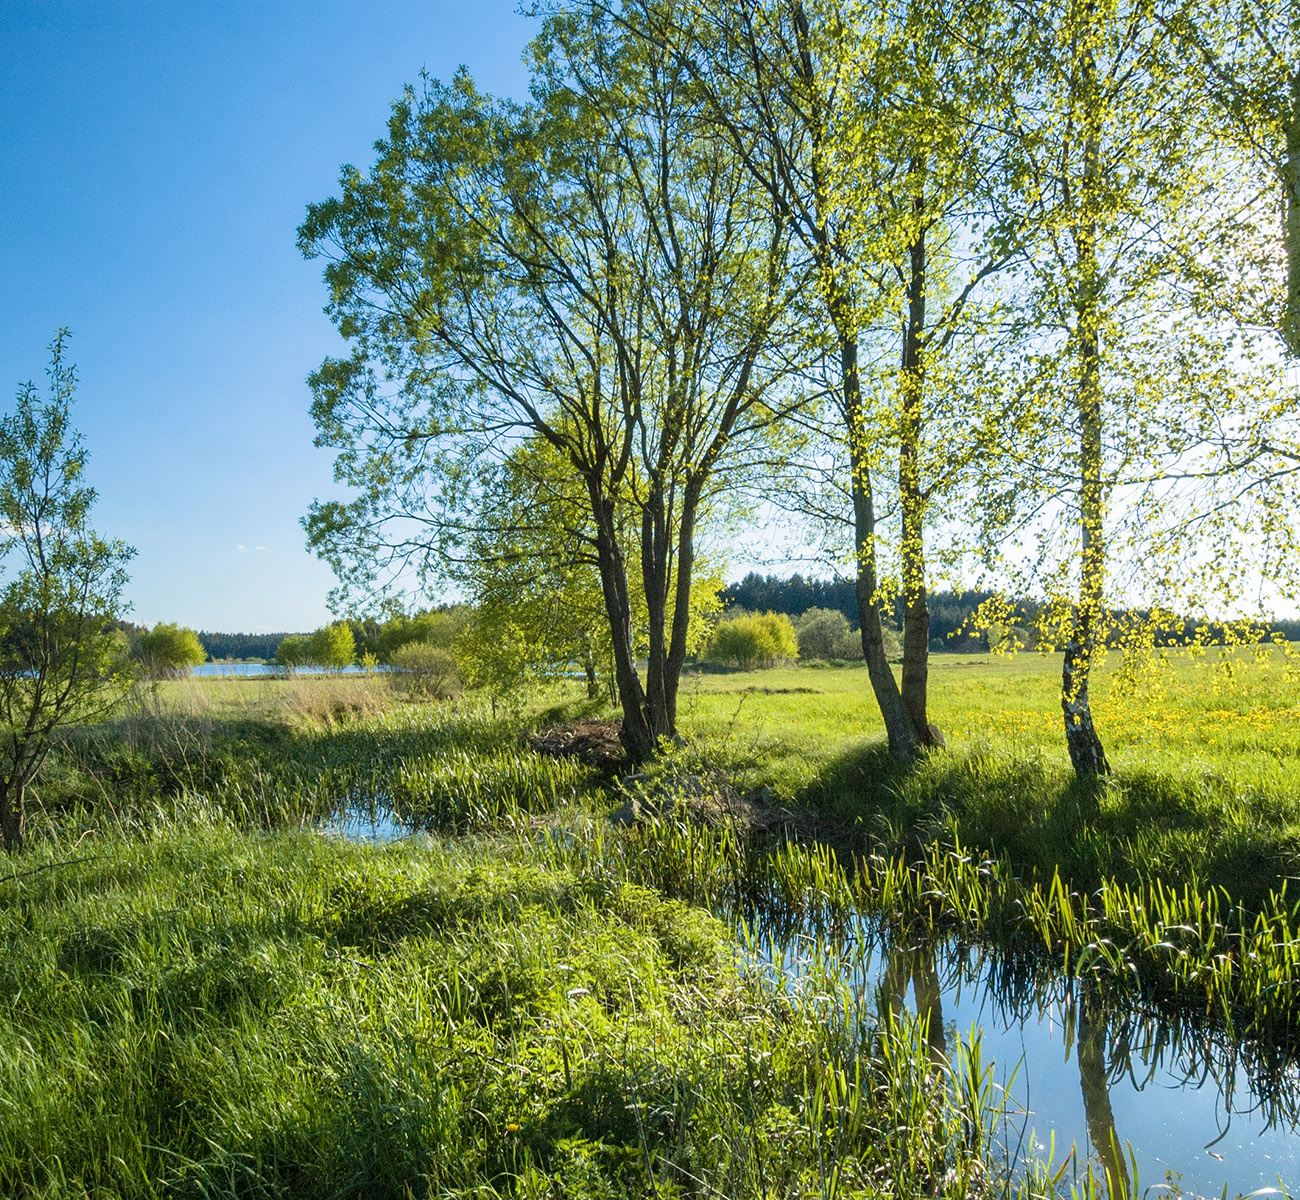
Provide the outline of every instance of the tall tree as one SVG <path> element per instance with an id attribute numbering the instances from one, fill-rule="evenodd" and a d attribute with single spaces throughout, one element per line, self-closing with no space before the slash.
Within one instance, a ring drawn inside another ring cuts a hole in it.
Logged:
<path id="1" fill-rule="evenodd" d="M 830 361 L 834 419 L 825 429 L 837 449 L 828 456 L 823 446 L 801 478 L 843 458 L 816 513 L 833 521 L 841 499 L 850 517 L 863 651 L 893 757 L 906 762 L 938 738 L 928 714 L 927 518 L 932 505 L 976 449 L 969 429 L 982 415 L 976 372 L 955 370 L 955 352 L 973 345 L 972 327 L 988 278 L 1013 261 L 1030 223 L 1025 213 L 1009 209 L 1014 144 L 999 127 L 1016 55 L 1007 6 L 992 0 L 908 0 L 874 5 L 785 0 L 756 5 L 713 0 L 683 24 L 653 26 L 667 49 L 682 58 L 709 98 L 713 121 L 730 137 L 758 183 L 788 218 L 819 286 L 820 313 L 807 313 L 819 343 L 808 349 Z M 901 688 L 886 659 L 880 609 L 896 583 L 904 597 L 904 655 Z M 881 554 L 887 548 L 897 560 L 899 580 L 885 580 Z M 647 19 L 663 10 L 651 0 L 641 0 Z"/>
<path id="2" fill-rule="evenodd" d="M 1290 354 L 1300 356 L 1300 6 L 1280 0 L 1167 0 L 1156 8 L 1163 25 L 1172 32 L 1188 72 L 1188 81 L 1210 102 L 1223 143 L 1245 150 L 1264 171 L 1280 201 L 1272 210 L 1278 214 L 1287 277 L 1277 325 Z"/>
<path id="3" fill-rule="evenodd" d="M 697 90 L 684 70 L 595 9 L 552 16 L 533 49 L 533 103 L 522 107 L 484 97 L 461 75 L 448 88 L 429 83 L 399 100 L 370 174 L 344 169 L 341 197 L 311 207 L 299 237 L 306 254 L 327 256 L 331 314 L 355 349 L 349 359 L 327 361 L 312 379 L 320 443 L 338 448 L 338 477 L 360 491 L 354 502 L 316 505 L 307 522 L 310 542 L 351 586 L 373 584 L 375 556 L 386 552 L 433 572 L 476 504 L 478 464 L 505 456 L 521 437 L 541 437 L 565 460 L 586 497 L 623 718 L 622 741 L 635 762 L 650 757 L 660 739 L 675 736 L 678 681 L 687 650 L 698 521 L 732 470 L 758 450 L 801 398 L 787 394 L 787 365 L 772 351 L 798 285 L 787 265 L 787 224 L 744 171 L 733 146 L 702 120 Z M 647 666 L 643 680 L 635 659 L 629 560 L 638 573 L 647 611 Z"/>
<path id="4" fill-rule="evenodd" d="M 75 369 L 64 360 L 67 332 L 59 331 L 52 344 L 48 395 L 43 400 L 30 382 L 19 389 L 15 411 L 0 421 L 0 559 L 6 578 L 0 593 L 0 831 L 6 851 L 21 850 L 25 836 L 25 793 L 46 759 L 54 732 L 61 727 L 99 717 L 121 698 L 133 677 L 110 627 L 125 607 L 121 595 L 132 550 L 119 541 L 102 539 L 88 524 L 96 493 L 84 482 L 85 448 L 69 419 L 76 383 Z"/>
<path id="5" fill-rule="evenodd" d="M 984 510 L 1020 563 L 1009 570 L 1015 594 L 1046 593 L 1039 617 L 1039 644 L 1063 648 L 1061 700 L 1068 756 L 1080 777 L 1104 775 L 1111 769 L 1093 717 L 1090 690 L 1094 667 L 1116 630 L 1117 608 L 1159 610 L 1188 595 L 1185 569 L 1198 552 L 1193 534 L 1213 528 L 1213 514 L 1224 500 L 1209 493 L 1231 465 L 1228 447 L 1255 423 L 1264 389 L 1245 367 L 1237 331 L 1222 324 L 1205 299 L 1223 281 L 1222 264 L 1233 260 L 1235 224 L 1220 215 L 1222 173 L 1190 110 L 1169 31 L 1148 0 L 1058 0 L 1050 6 L 1023 4 L 1037 84 L 1020 95 L 1016 115 L 1025 168 L 1021 184 L 1048 217 L 1025 265 L 1028 339 L 1018 389 L 1025 413 L 980 485 L 989 500 Z M 1211 544 L 1193 573 L 1221 582 L 1239 569 L 1237 556 Z"/>

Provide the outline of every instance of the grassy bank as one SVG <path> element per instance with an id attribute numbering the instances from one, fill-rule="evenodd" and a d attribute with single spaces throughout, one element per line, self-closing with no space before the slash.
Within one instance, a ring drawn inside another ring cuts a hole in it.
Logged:
<path id="1" fill-rule="evenodd" d="M 687 741 L 655 770 L 805 812 L 801 826 L 868 856 L 854 872 L 825 850 L 752 839 L 736 827 L 703 828 L 674 814 L 621 833 L 603 819 L 622 799 L 607 774 L 528 749 L 525 729 L 592 710 L 575 695 L 543 691 L 510 711 L 473 697 L 445 704 L 408 704 L 377 679 L 205 680 L 168 685 L 106 724 L 74 733 L 56 749 L 38 796 L 32 849 L 0 881 L 0 931 L 10 949 L 0 979 L 9 1026 L 0 1044 L 0 1194 L 20 1196 L 376 1196 L 488 1194 L 597 1196 L 966 1194 L 1001 1175 L 988 1081 L 959 1051 L 939 1081 L 918 1031 L 877 1024 L 875 1003 L 814 972 L 798 990 L 739 970 L 725 916 L 758 902 L 834 939 L 837 922 L 864 911 L 906 938 L 959 937 L 999 944 L 1036 970 L 1063 966 L 1120 1008 L 1138 999 L 1284 1042 L 1300 1034 L 1300 912 L 1282 888 L 1297 870 L 1300 782 L 1295 687 L 1279 671 L 1237 662 L 1235 679 L 1180 663 L 1157 704 L 1102 691 L 1100 707 L 1117 777 L 1094 791 L 1074 784 L 1062 759 L 1053 661 L 942 659 L 934 665 L 935 710 L 950 746 L 906 773 L 887 763 L 861 669 L 810 669 L 710 677 L 688 683 L 682 702 Z M 305 829 L 345 808 L 389 808 L 438 835 L 385 847 L 355 845 Z"/>
<path id="2" fill-rule="evenodd" d="M 1135 691 L 1112 661 L 1097 683 L 1097 722 L 1116 773 L 1102 785 L 1078 784 L 1066 762 L 1058 698 L 1060 657 L 979 658 L 946 655 L 933 660 L 931 686 L 933 716 L 948 738 L 948 747 L 911 770 L 896 769 L 883 750 L 881 731 L 863 669 L 801 669 L 699 678 L 689 686 L 684 707 L 696 758 L 715 764 L 744 788 L 770 787 L 783 803 L 812 809 L 843 821 L 877 850 L 891 852 L 955 843 L 1008 860 L 1021 877 L 1048 882 L 1057 871 L 1073 887 L 1091 891 L 1106 881 L 1218 890 L 1259 910 L 1288 877 L 1300 882 L 1300 686 L 1277 655 L 1258 663 L 1251 654 L 1226 658 L 1179 659 Z"/>
<path id="3" fill-rule="evenodd" d="M 0 932 L 10 950 L 0 963 L 6 1030 L 0 1042 L 0 1194 L 17 1197 L 570 1195 L 574 1196 L 967 1194 L 999 1166 L 991 1140 L 997 1117 L 978 1071 L 942 1087 L 920 1037 L 905 1025 L 870 1029 L 862 1002 L 820 979 L 793 993 L 738 971 L 727 929 L 706 913 L 604 873 L 546 866 L 523 841 L 410 842 L 381 849 L 300 832 L 248 835 L 221 823 L 195 819 L 145 835 L 100 838 L 86 858 L 5 882 Z"/>

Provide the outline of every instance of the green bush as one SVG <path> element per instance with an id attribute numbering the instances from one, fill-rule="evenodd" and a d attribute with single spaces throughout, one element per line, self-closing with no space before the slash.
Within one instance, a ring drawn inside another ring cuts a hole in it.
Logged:
<path id="1" fill-rule="evenodd" d="M 806 660 L 840 660 L 859 659 L 863 657 L 860 633 L 853 630 L 842 611 L 823 608 L 810 608 L 795 621 L 800 659 Z"/>
<path id="2" fill-rule="evenodd" d="M 192 630 L 173 623 L 159 622 L 154 627 L 138 636 L 133 649 L 134 656 L 140 661 L 151 678 L 173 678 L 187 674 L 191 668 L 205 662 L 207 655 L 196 633 Z"/>
<path id="3" fill-rule="evenodd" d="M 390 655 L 393 685 L 411 695 L 439 699 L 447 699 L 460 694 L 463 684 L 455 656 L 448 650 L 424 642 L 411 642 L 400 647 Z"/>
<path id="4" fill-rule="evenodd" d="M 799 645 L 794 625 L 786 614 L 768 613 L 738 616 L 723 620 L 716 628 L 708 648 L 709 658 L 747 670 L 773 666 L 779 661 L 796 659 L 799 655 Z"/>

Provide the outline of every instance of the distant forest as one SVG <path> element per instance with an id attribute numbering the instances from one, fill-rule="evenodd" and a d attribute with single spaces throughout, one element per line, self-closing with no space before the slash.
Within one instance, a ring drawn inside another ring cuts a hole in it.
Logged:
<path id="1" fill-rule="evenodd" d="M 813 607 L 840 611 L 857 629 L 858 617 L 855 583 L 850 578 L 810 579 L 797 573 L 788 577 L 764 576 L 751 572 L 739 582 L 727 586 L 721 593 L 725 606 L 755 612 L 771 611 L 797 617 Z M 991 596 L 991 592 L 967 590 L 960 592 L 936 592 L 929 595 L 930 651 L 979 652 L 988 649 L 984 636 L 958 635 L 958 631 L 978 605 Z M 901 624 L 902 601 L 898 598 L 892 618 L 895 627 Z"/>
<path id="2" fill-rule="evenodd" d="M 788 578 L 751 572 L 740 581 L 724 588 L 721 594 L 726 608 L 756 612 L 772 611 L 796 618 L 811 608 L 824 608 L 841 611 L 856 629 L 858 622 L 855 582 L 850 578 L 810 579 L 796 573 Z M 977 606 L 993 594 L 986 591 L 966 590 L 960 592 L 940 591 L 929 594 L 930 652 L 982 652 L 988 649 L 986 637 L 958 633 Z M 1300 641 L 1300 620 L 1278 620 L 1271 623 L 1270 630 L 1281 633 L 1292 641 Z M 895 625 L 901 624 L 902 602 L 900 597 L 895 603 L 892 618 Z M 1195 624 L 1188 621 L 1184 634 L 1190 638 Z M 1036 607 L 1032 602 L 1025 602 L 1020 606 L 1031 613 Z"/>
<path id="3" fill-rule="evenodd" d="M 214 660 L 248 661 L 273 658 L 282 639 L 289 635 L 285 632 L 263 633 L 224 633 L 200 631 L 198 636 L 209 657 Z"/>
<path id="4" fill-rule="evenodd" d="M 726 609 L 783 613 L 795 619 L 813 607 L 840 611 L 856 629 L 858 616 L 854 581 L 848 578 L 814 579 L 797 574 L 787 577 L 750 573 L 740 581 L 724 588 L 721 593 Z M 986 637 L 959 633 L 975 608 L 993 593 L 966 589 L 960 592 L 940 591 L 929 594 L 931 652 L 977 653 L 988 650 Z M 287 633 L 224 633 L 200 631 L 198 637 L 212 660 L 250 661 L 274 659 L 278 646 Z M 359 650 L 382 651 L 383 626 L 372 621 L 353 621 Z M 1300 620 L 1273 621 L 1271 628 L 1293 641 L 1300 641 Z M 895 602 L 892 620 L 895 627 L 901 624 L 902 598 Z M 118 623 L 130 633 L 129 622 Z M 1189 621 L 1186 632 L 1190 636 L 1193 626 Z M 1031 602 L 1021 607 L 1033 611 Z"/>

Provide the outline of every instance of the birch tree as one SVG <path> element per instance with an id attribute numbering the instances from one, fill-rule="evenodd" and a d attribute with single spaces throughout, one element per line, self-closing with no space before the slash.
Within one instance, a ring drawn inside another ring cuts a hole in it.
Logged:
<path id="1" fill-rule="evenodd" d="M 1223 282 L 1222 264 L 1233 259 L 1235 224 L 1220 218 L 1224 176 L 1190 109 L 1170 31 L 1147 0 L 1061 0 L 1050 6 L 1024 6 L 1024 19 L 1033 31 L 1036 84 L 1022 95 L 1016 111 L 1026 167 L 1023 184 L 1048 217 L 1026 263 L 1026 319 L 1033 331 L 1017 387 L 1027 411 L 1018 445 L 1006 444 L 984 481 L 985 517 L 997 525 L 1012 592 L 1045 596 L 1037 633 L 1040 646 L 1063 649 L 1061 699 L 1068 756 L 1078 776 L 1095 777 L 1111 770 L 1090 705 L 1094 666 L 1117 635 L 1116 610 L 1166 611 L 1193 601 L 1192 579 L 1224 581 L 1240 570 L 1239 554 L 1207 538 L 1233 498 L 1215 492 L 1231 471 L 1231 448 L 1267 408 L 1267 383 L 1248 370 L 1238 331 L 1225 325 L 1205 297 Z"/>

